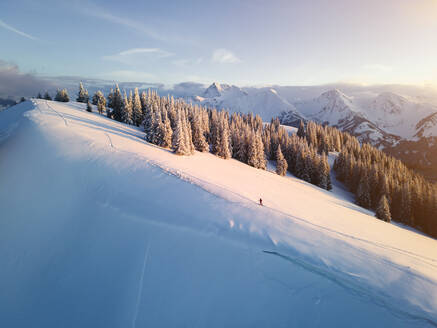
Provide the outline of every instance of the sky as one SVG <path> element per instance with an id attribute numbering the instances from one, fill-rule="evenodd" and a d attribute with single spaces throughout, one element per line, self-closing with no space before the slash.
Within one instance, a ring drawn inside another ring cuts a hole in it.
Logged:
<path id="1" fill-rule="evenodd" d="M 341 82 L 364 84 L 408 84 L 437 86 L 437 0 L 314 0 L 310 1 L 278 0 L 232 0 L 136 1 L 88 0 L 73 1 L 1 0 L 0 5 L 0 70 L 12 67 L 21 74 L 40 76 L 74 76 L 128 82 L 157 82 L 169 85 L 185 81 L 208 83 L 215 81 L 231 83 L 243 86 L 275 84 L 282 85 L 312 85 Z"/>

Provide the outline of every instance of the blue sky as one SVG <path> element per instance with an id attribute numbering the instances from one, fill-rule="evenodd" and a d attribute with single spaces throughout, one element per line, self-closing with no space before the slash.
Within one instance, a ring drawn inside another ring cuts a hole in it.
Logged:
<path id="1" fill-rule="evenodd" d="M 285 1 L 275 0 L 165 1 L 70 1 L 2 0 L 0 4 L 0 60 L 18 66 L 22 72 L 48 76 L 77 76 L 122 81 L 159 82 L 170 84 L 184 81 L 209 82 L 216 81 L 247 85 L 279 84 L 284 85 L 305 85 L 342 82 L 373 84 L 388 83 L 437 85 L 437 0 L 391 0 L 379 1 L 341 0 Z"/>

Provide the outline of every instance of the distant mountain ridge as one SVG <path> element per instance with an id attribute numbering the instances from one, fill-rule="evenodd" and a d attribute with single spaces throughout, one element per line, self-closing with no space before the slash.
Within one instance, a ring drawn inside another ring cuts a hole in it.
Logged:
<path id="1" fill-rule="evenodd" d="M 428 171 L 437 165 L 437 103 L 430 103 L 428 98 L 401 95 L 391 91 L 383 90 L 379 93 L 353 92 L 347 94 L 338 88 L 334 88 L 323 91 L 317 96 L 307 98 L 312 91 L 311 87 L 303 88 L 300 96 L 299 90 L 293 90 L 293 96 L 288 95 L 286 87 L 241 88 L 236 86 L 214 82 L 200 95 L 194 95 L 187 98 L 192 101 L 209 107 L 224 108 L 234 112 L 250 112 L 260 115 L 265 122 L 272 118 L 279 117 L 283 125 L 298 126 L 300 120 L 307 121 L 311 120 L 323 124 L 334 126 L 357 137 L 363 142 L 368 142 L 402 159 Z M 437 169 L 434 176 L 437 178 Z"/>

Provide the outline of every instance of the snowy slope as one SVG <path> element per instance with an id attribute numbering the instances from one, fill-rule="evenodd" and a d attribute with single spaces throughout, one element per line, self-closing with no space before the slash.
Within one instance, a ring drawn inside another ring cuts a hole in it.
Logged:
<path id="1" fill-rule="evenodd" d="M 308 326 L 362 327 L 375 326 L 424 327 L 437 325 L 437 241 L 376 219 L 341 195 L 324 191 L 292 177 L 280 177 L 270 172 L 255 169 L 234 160 L 223 160 L 210 154 L 197 153 L 190 157 L 180 157 L 143 141 L 141 131 L 84 110 L 83 104 L 36 101 L 21 104 L 0 114 L 0 202 L 3 213 L 0 232 L 0 302 L 2 327 L 91 327 L 192 326 L 225 327 Z M 255 204 L 259 197 L 263 197 L 264 208 Z"/>

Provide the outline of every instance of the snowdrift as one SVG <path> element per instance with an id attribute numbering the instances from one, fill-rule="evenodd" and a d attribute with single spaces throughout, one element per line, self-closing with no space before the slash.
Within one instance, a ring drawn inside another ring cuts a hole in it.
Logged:
<path id="1" fill-rule="evenodd" d="M 197 153 L 190 157 L 181 157 L 144 141 L 140 130 L 85 111 L 83 104 L 32 100 L 0 113 L 0 291 L 0 327 L 180 327 L 299 327 L 306 326 L 367 327 L 372 326 L 437 327 L 437 241 L 417 233 L 374 219 L 371 213 L 353 204 L 343 191 L 328 192 L 291 177 L 281 177 L 267 171 L 257 170 L 234 160 L 223 160 L 210 154 Z M 263 197 L 264 207 L 255 204 L 258 198 Z"/>

